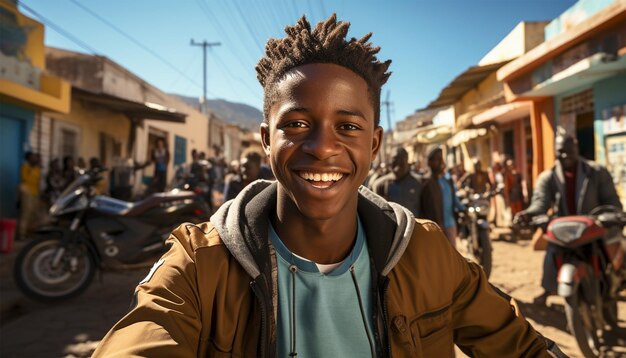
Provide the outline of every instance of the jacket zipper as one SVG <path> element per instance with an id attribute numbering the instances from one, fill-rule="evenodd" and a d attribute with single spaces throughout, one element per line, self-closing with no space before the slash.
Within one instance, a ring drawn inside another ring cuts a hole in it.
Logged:
<path id="1" fill-rule="evenodd" d="M 251 281 L 250 284 L 254 293 L 257 297 L 259 301 L 261 310 L 261 327 L 259 352 L 261 353 L 260 357 L 269 357 L 268 348 L 269 350 L 267 339 L 268 330 L 267 327 L 267 309 L 262 295 L 256 281 Z"/>
<path id="2" fill-rule="evenodd" d="M 389 333 L 387 327 L 388 318 L 387 297 L 387 293 L 389 285 L 389 280 L 385 278 L 382 279 L 383 289 L 383 295 L 382 299 L 383 311 L 383 322 L 384 334 L 382 340 L 387 339 L 387 357 L 392 357 L 391 346 L 389 342 Z"/>

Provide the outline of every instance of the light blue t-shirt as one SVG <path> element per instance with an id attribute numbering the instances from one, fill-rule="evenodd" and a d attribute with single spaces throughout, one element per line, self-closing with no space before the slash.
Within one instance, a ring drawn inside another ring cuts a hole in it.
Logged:
<path id="1" fill-rule="evenodd" d="M 462 211 L 465 210 L 464 205 L 461 203 L 456 195 L 456 189 L 454 185 L 450 186 L 450 177 L 446 174 L 438 179 L 438 183 L 441 189 L 442 198 L 443 204 L 443 212 L 444 228 L 449 228 L 456 227 L 456 222 L 454 214 L 454 209 Z"/>
<path id="2" fill-rule="evenodd" d="M 278 296 L 277 349 L 278 357 L 288 357 L 291 352 L 293 327 L 292 320 L 294 309 L 292 305 L 293 293 L 293 274 L 289 267 L 295 264 L 295 314 L 296 350 L 298 357 L 372 357 L 368 335 L 374 345 L 373 320 L 372 286 L 369 255 L 363 229 L 358 219 L 357 239 L 351 252 L 342 264 L 327 274 L 321 273 L 314 262 L 301 259 L 290 252 L 280 239 L 270 223 L 269 228 L 269 237 L 277 252 L 278 280 Z M 357 294 L 357 285 L 359 290 L 366 324 L 364 322 Z M 357 278 L 354 282 L 352 270 Z"/>

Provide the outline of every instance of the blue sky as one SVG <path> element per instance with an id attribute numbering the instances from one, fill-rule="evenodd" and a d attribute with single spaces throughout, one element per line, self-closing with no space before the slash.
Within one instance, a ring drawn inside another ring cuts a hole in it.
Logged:
<path id="1" fill-rule="evenodd" d="M 200 48 L 190 46 L 190 39 L 222 43 L 208 52 L 207 98 L 221 98 L 262 108 L 262 90 L 256 79 L 254 67 L 261 56 L 265 41 L 270 37 L 282 37 L 284 26 L 295 23 L 299 15 L 305 14 L 313 24 L 324 19 L 335 11 L 340 19 L 353 23 L 348 35 L 359 38 L 367 32 L 373 32 L 372 43 L 382 47 L 379 59 L 392 59 L 392 76 L 383 89 L 383 99 L 390 90 L 392 124 L 428 104 L 457 75 L 477 62 L 521 21 L 552 20 L 574 4 L 575 0 L 458 0 L 407 1 L 333 0 L 119 0 L 22 0 L 21 2 L 87 45 L 82 47 L 48 27 L 46 31 L 46 45 L 88 53 L 93 52 L 110 58 L 163 91 L 198 97 L 202 95 L 202 52 Z M 122 34 L 91 13 L 97 15 L 120 30 Z M 386 128 L 386 117 L 384 113 L 381 121 Z M 26 9 L 21 10 L 35 19 Z"/>

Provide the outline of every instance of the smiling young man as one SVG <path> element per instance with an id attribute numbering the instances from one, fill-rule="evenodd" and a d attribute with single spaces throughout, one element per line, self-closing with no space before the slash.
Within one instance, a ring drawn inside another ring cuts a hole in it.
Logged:
<path id="1" fill-rule="evenodd" d="M 124 356 L 345 357 L 438 357 L 453 356 L 455 343 L 470 355 L 499 357 L 518 356 L 548 356 L 545 342 L 522 317 L 517 316 L 508 301 L 491 288 L 479 266 L 467 263 L 447 242 L 439 227 L 431 222 L 416 220 L 408 209 L 385 200 L 361 186 L 381 145 L 382 130 L 379 125 L 380 89 L 387 79 L 390 61 L 380 63 L 375 56 L 379 49 L 367 42 L 370 36 L 346 41 L 349 23 L 336 21 L 335 15 L 312 29 L 304 17 L 294 26 L 286 28 L 287 38 L 268 40 L 265 57 L 257 65 L 258 77 L 265 90 L 265 120 L 261 129 L 263 144 L 278 182 L 256 181 L 245 188 L 235 199 L 224 204 L 208 223 L 200 225 L 184 224 L 172 233 L 169 250 L 137 288 L 133 308 L 102 340 L 94 357 Z"/>

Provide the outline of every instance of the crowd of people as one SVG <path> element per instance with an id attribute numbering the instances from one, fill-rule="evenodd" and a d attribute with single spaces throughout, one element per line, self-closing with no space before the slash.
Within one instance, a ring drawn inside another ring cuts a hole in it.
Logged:
<path id="1" fill-rule="evenodd" d="M 168 183 L 167 170 L 170 163 L 170 154 L 163 139 L 158 139 L 148 161 L 144 163 L 138 163 L 131 159 L 116 159 L 109 170 L 109 174 L 104 176 L 102 181 L 97 184 L 96 192 L 126 201 L 139 200 L 148 195 L 176 188 L 182 189 L 186 184 L 192 188 L 198 185 L 204 185 L 206 189 L 206 201 L 214 210 L 225 201 L 233 198 L 248 184 L 257 179 L 273 179 L 273 175 L 268 165 L 263 162 L 263 157 L 259 152 L 252 150 L 245 150 L 239 160 L 234 160 L 227 165 L 222 156 L 207 159 L 206 154 L 195 149 L 191 151 L 191 162 L 179 166 L 173 180 Z M 64 156 L 61 160 L 57 158 L 50 160 L 46 172 L 42 169 L 41 156 L 37 153 L 29 151 L 25 155 L 25 159 L 21 167 L 19 193 L 17 205 L 20 211 L 17 239 L 24 237 L 43 222 L 42 210 L 50 207 L 63 191 L 81 174 L 88 170 L 103 169 L 103 166 L 98 158 L 93 157 L 87 162 L 81 157 Z M 137 195 L 132 194 L 135 184 L 135 172 L 144 169 L 151 164 L 155 166 L 150 180 L 144 182 L 146 189 Z"/>
<path id="2" fill-rule="evenodd" d="M 472 193 L 482 194 L 493 193 L 490 217 L 493 225 L 502 227 L 510 225 L 512 218 L 528 204 L 525 184 L 512 159 L 506 158 L 504 167 L 497 161 L 489 172 L 485 171 L 480 160 L 473 160 L 473 171 L 465 172 L 461 164 L 446 170 L 442 148 L 435 148 L 428 155 L 428 169 L 423 168 L 419 163 L 409 163 L 407 151 L 401 147 L 397 147 L 392 150 L 389 164 L 382 163 L 372 169 L 365 185 L 379 195 L 390 201 L 397 202 L 410 210 L 415 217 L 430 219 L 437 223 L 445 232 L 452 245 L 456 246 L 457 229 L 456 214 L 467 209 L 461 202 L 460 196 Z"/>
<path id="3" fill-rule="evenodd" d="M 19 192 L 17 204 L 20 212 L 20 217 L 18 229 L 18 238 L 23 237 L 41 221 L 40 209 L 43 207 L 49 207 L 58 197 L 80 174 L 83 171 L 102 167 L 99 159 L 94 157 L 89 160 L 89 166 L 82 157 L 75 158 L 71 156 L 66 156 L 62 158 L 62 162 L 59 158 L 53 158 L 48 164 L 47 172 L 43 175 L 42 168 L 41 157 L 37 152 L 27 151 L 24 157 L 24 162 L 21 167 L 20 172 L 20 177 Z"/>

